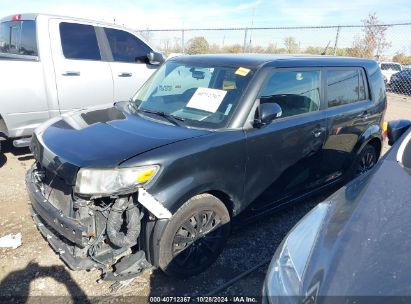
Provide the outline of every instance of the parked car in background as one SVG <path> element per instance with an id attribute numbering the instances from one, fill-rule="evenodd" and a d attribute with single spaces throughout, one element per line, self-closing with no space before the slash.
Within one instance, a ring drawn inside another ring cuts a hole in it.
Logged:
<path id="1" fill-rule="evenodd" d="M 167 60 L 129 102 L 116 103 L 113 107 L 78 111 L 50 121 L 36 129 L 30 146 L 37 163 L 28 171 L 26 181 L 34 212 L 33 217 L 41 233 L 72 269 L 102 268 L 107 279 L 122 280 L 136 275 L 148 265 L 159 267 L 169 275 L 183 277 L 198 274 L 214 262 L 224 246 L 232 221 L 244 217 L 250 220 L 283 207 L 368 170 L 376 163 L 381 151 L 383 116 L 386 106 L 385 86 L 377 62 L 365 59 L 329 57 L 234 55 L 205 55 L 201 56 L 180 56 Z"/>
<path id="2" fill-rule="evenodd" d="M 388 123 L 388 133 L 389 143 L 394 145 L 377 164 L 373 169 L 357 178 L 339 190 L 317 206 L 302 219 L 289 233 L 278 248 L 269 267 L 263 289 L 264 303 L 332 303 L 336 302 L 347 303 L 396 303 L 407 302 L 411 294 L 411 265 L 408 260 L 411 249 L 411 242 L 409 236 L 411 232 L 410 218 L 411 214 L 410 202 L 411 192 L 411 121 L 396 121 Z"/>
<path id="3" fill-rule="evenodd" d="M 381 70 L 381 71 L 384 76 L 386 80 L 386 84 L 390 84 L 391 79 L 392 75 L 393 75 L 401 71 L 402 69 L 402 68 L 401 64 L 393 62 L 381 62 L 379 63 Z"/>
<path id="4" fill-rule="evenodd" d="M 404 70 L 395 74 L 391 77 L 390 89 L 394 92 L 404 94 L 411 95 L 411 70 Z"/>
<path id="5" fill-rule="evenodd" d="M 72 110 L 100 104 L 111 104 L 115 101 L 129 100 L 164 59 L 152 47 L 133 31 L 111 24 L 75 18 L 38 14 L 19 14 L 0 19 L 0 64 L 1 68 L 0 81 L 1 85 L 0 96 L 0 130 L 8 139 L 30 137 L 34 128 L 46 120 Z M 15 141 L 15 146 L 29 145 L 29 139 Z"/>

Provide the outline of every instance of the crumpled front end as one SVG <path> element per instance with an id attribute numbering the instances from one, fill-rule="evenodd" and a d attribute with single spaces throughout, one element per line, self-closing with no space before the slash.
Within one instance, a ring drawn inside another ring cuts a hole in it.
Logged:
<path id="1" fill-rule="evenodd" d="M 28 171 L 26 178 L 27 187 L 32 204 L 32 215 L 37 227 L 53 248 L 57 252 L 70 268 L 77 269 L 107 268 L 113 264 L 119 257 L 128 251 L 138 250 L 138 241 L 141 228 L 141 220 L 144 214 L 137 202 L 137 193 L 126 197 L 103 198 L 92 200 L 87 200 L 73 196 L 71 185 L 66 184 L 62 178 L 52 175 L 38 163 Z"/>

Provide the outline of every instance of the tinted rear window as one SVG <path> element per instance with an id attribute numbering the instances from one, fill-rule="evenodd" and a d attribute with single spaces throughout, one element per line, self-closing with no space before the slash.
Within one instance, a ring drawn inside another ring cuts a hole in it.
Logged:
<path id="1" fill-rule="evenodd" d="M 36 33 L 36 25 L 35 21 L 31 20 L 24 21 L 12 21 L 4 22 L 0 23 L 0 53 L 20 55 L 36 56 L 38 55 Z"/>
<path id="2" fill-rule="evenodd" d="M 65 58 L 72 59 L 95 60 L 101 60 L 101 57 L 95 30 L 93 26 L 89 25 L 70 23 L 60 23 L 60 33 L 63 52 Z"/>
<path id="3" fill-rule="evenodd" d="M 363 82 L 360 88 L 359 81 L 359 73 L 357 69 L 348 70 L 331 70 L 327 71 L 327 92 L 328 106 L 333 107 L 356 102 L 360 100 L 360 92 L 361 94 L 361 100 L 364 96 L 364 84 Z"/>

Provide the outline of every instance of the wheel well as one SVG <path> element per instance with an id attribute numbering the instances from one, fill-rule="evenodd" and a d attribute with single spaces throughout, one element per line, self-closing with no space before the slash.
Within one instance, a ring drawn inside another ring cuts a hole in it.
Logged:
<path id="1" fill-rule="evenodd" d="M 377 160 L 380 156 L 381 152 L 382 144 L 380 140 L 381 139 L 376 138 L 372 138 L 367 144 L 369 144 L 373 146 L 376 149 L 377 153 L 377 157 L 378 155 Z"/>
<path id="2" fill-rule="evenodd" d="M 222 201 L 226 207 L 229 212 L 231 219 L 233 216 L 234 208 L 234 204 L 232 200 L 229 195 L 221 191 L 215 190 L 211 191 L 208 191 L 206 192 L 216 197 Z"/>

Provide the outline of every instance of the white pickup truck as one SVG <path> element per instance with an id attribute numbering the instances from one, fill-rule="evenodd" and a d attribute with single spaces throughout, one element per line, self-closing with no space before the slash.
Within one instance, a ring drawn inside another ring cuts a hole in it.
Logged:
<path id="1" fill-rule="evenodd" d="M 129 100 L 132 96 L 164 60 L 162 55 L 154 51 L 152 47 L 134 32 L 113 24 L 75 18 L 38 14 L 21 14 L 0 19 L 0 135 L 13 139 L 16 147 L 28 145 L 32 131 L 41 123 L 51 118 L 72 110 L 95 105 L 107 104 L 119 101 Z"/>

